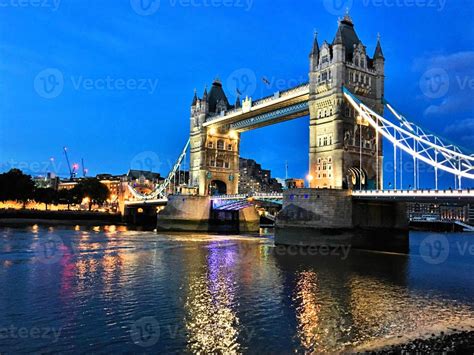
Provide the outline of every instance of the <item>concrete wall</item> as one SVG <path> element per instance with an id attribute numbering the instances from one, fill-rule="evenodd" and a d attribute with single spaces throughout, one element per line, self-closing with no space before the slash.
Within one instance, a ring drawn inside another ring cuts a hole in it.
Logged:
<path id="1" fill-rule="evenodd" d="M 246 208 L 239 211 L 239 233 L 245 233 L 258 232 L 260 228 L 260 216 L 257 211 L 254 205 Z"/>
<path id="2" fill-rule="evenodd" d="M 210 197 L 206 196 L 193 196 L 177 195 L 168 197 L 169 201 L 165 209 L 158 213 L 157 218 L 157 230 L 191 231 L 208 231 L 211 205 Z"/>
<path id="3" fill-rule="evenodd" d="M 283 208 L 277 216 L 276 227 L 280 228 L 293 227 L 303 227 L 329 229 L 335 229 L 352 228 L 352 199 L 348 190 L 325 189 L 292 189 L 284 191 L 284 199 Z"/>
<path id="4" fill-rule="evenodd" d="M 405 252 L 408 247 L 408 219 L 406 213 L 406 204 L 395 202 L 361 201 L 353 200 L 349 190 L 313 189 L 297 189 L 285 191 L 284 196 L 283 210 L 277 215 L 275 235 L 275 243 L 280 245 L 315 246 L 326 246 L 335 247 L 343 245 L 359 248 L 398 252 Z"/>
<path id="5" fill-rule="evenodd" d="M 407 204 L 405 202 L 377 201 L 353 201 L 353 216 L 352 218 L 354 227 L 370 229 L 376 228 L 395 229 L 403 230 L 408 228 Z"/>

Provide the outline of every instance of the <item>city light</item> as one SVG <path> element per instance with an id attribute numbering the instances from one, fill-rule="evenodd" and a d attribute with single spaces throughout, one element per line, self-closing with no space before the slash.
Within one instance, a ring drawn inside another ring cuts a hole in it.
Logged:
<path id="1" fill-rule="evenodd" d="M 209 130 L 209 134 L 211 135 L 215 135 L 217 133 L 215 128 L 213 127 L 212 126 Z"/>

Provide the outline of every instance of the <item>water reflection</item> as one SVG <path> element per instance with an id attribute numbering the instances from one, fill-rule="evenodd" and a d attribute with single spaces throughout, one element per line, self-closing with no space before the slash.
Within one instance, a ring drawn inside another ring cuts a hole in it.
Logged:
<path id="1" fill-rule="evenodd" d="M 231 248 L 222 248 L 216 243 L 211 243 L 207 254 L 207 267 L 189 278 L 189 289 L 186 302 L 186 327 L 188 334 L 188 347 L 191 352 L 215 353 L 213 352 L 239 353 L 241 345 L 237 342 L 239 321 L 235 311 L 236 282 L 235 277 L 236 251 Z"/>
<path id="2" fill-rule="evenodd" d="M 430 265 L 414 252 L 419 242 L 411 247 L 411 255 L 377 253 L 352 250 L 347 258 L 335 256 L 283 255 L 276 252 L 271 237 L 259 238 L 189 234 L 158 235 L 154 233 L 123 230 L 119 227 L 103 226 L 97 228 L 33 226 L 26 229 L 0 229 L 0 327 L 11 324 L 17 327 L 50 326 L 61 328 L 61 337 L 54 343 L 47 339 L 0 338 L 0 352 L 130 352 L 251 353 L 326 352 L 360 350 L 402 335 L 422 333 L 474 323 L 474 304 L 473 287 L 474 261 L 472 256 L 456 257 L 453 251 L 443 264 Z M 144 317 L 153 317 L 161 328 L 160 339 L 153 347 L 143 348 L 133 342 L 130 335 L 131 324 Z M 55 263 L 43 263 L 35 256 L 34 245 L 53 236 L 61 238 L 60 257 Z M 474 243 L 474 239 L 452 235 L 453 241 Z"/>

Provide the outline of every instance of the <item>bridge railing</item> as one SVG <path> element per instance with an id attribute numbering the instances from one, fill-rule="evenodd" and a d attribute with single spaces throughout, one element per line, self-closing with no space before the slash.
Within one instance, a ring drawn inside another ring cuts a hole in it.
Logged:
<path id="1" fill-rule="evenodd" d="M 211 196 L 211 200 L 215 201 L 222 200 L 242 200 L 251 198 L 258 199 L 281 199 L 283 198 L 283 194 L 274 192 L 275 193 L 258 193 L 244 194 L 222 195 Z"/>
<path id="2" fill-rule="evenodd" d="M 474 189 L 455 190 L 451 189 L 445 190 L 423 189 L 419 189 L 417 190 L 352 190 L 352 196 L 359 197 L 365 197 L 369 196 L 378 197 L 391 197 L 389 196 L 398 197 L 453 197 L 474 197 Z"/>

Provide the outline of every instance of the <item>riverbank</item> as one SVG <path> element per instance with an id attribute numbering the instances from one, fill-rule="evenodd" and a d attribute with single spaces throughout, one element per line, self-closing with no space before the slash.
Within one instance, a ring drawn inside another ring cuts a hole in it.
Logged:
<path id="1" fill-rule="evenodd" d="M 474 326 L 471 321 L 466 321 L 455 327 L 432 327 L 429 332 L 419 333 L 413 333 L 390 338 L 376 340 L 363 346 L 354 348 L 352 352 L 361 353 L 393 354 L 410 353 L 474 353 Z"/>
<path id="2" fill-rule="evenodd" d="M 51 211 L 29 210 L 0 210 L 0 226 L 37 224 L 77 225 L 75 224 L 88 225 L 123 224 L 121 214 L 115 214 L 99 212 L 79 211 Z"/>

